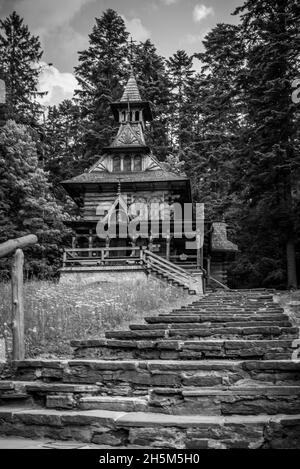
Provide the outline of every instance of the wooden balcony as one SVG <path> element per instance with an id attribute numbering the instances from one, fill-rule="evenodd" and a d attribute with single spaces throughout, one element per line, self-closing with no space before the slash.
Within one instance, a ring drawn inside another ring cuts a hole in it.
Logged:
<path id="1" fill-rule="evenodd" d="M 63 268 L 72 267 L 81 267 L 114 266 L 129 265 L 127 266 L 143 265 L 143 250 L 139 247 L 118 247 L 114 248 L 105 248 L 67 249 L 64 251 L 63 260 Z"/>

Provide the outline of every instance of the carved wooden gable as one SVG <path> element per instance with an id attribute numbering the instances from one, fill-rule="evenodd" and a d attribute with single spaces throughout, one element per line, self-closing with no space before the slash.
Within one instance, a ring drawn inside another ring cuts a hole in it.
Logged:
<path id="1" fill-rule="evenodd" d="M 126 124 L 121 126 L 117 136 L 112 145 L 112 147 L 133 146 L 144 146 L 145 144 L 142 132 L 139 125 L 134 126 L 134 127 L 128 123 Z"/>

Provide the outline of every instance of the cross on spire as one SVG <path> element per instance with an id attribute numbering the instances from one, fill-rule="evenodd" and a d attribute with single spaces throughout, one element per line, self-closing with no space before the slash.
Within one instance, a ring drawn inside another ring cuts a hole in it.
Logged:
<path id="1" fill-rule="evenodd" d="M 133 39 L 131 35 L 130 40 L 129 42 L 128 40 L 129 46 L 129 53 L 130 51 L 129 57 L 131 69 L 132 69 L 133 53 L 133 49 L 134 43 L 138 42 L 134 40 Z"/>

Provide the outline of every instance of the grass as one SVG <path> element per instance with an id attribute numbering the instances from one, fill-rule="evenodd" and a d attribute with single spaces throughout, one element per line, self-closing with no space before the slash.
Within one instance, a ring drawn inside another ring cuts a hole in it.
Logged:
<path id="1" fill-rule="evenodd" d="M 71 339 L 98 338 L 102 336 L 106 330 L 126 329 L 130 323 L 142 323 L 145 316 L 169 310 L 191 299 L 188 295 L 177 289 L 152 281 L 147 283 L 125 284 L 61 285 L 49 282 L 36 281 L 26 283 L 24 288 L 25 306 L 25 322 L 26 358 L 33 358 L 39 357 L 48 358 L 56 357 L 61 358 L 71 356 L 72 350 L 69 344 Z M 0 287 L 0 337 L 10 331 L 11 315 L 11 297 L 10 284 L 2 283 Z"/>

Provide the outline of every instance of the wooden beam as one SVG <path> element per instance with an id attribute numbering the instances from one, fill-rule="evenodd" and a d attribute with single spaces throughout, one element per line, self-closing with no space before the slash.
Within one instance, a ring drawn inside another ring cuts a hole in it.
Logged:
<path id="1" fill-rule="evenodd" d="M 2 258 L 14 253 L 17 249 L 22 249 L 30 245 L 34 245 L 38 242 L 38 238 L 34 235 L 27 235 L 29 236 L 22 237 L 14 240 L 10 240 L 4 243 L 0 244 L 0 258 Z"/>
<path id="2" fill-rule="evenodd" d="M 12 322 L 13 344 L 13 360 L 24 360 L 25 355 L 24 332 L 24 315 L 23 292 L 23 275 L 24 255 L 22 249 L 17 249 L 13 257 L 12 264 L 11 276 L 12 294 Z"/>

